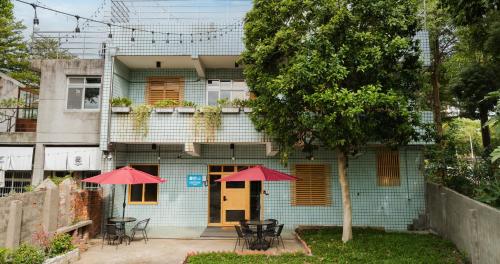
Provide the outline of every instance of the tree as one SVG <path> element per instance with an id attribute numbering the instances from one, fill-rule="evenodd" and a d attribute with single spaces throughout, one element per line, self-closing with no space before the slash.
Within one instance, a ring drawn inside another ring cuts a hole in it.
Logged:
<path id="1" fill-rule="evenodd" d="M 72 59 L 76 57 L 67 50 L 60 48 L 60 44 L 58 40 L 54 38 L 37 38 L 32 41 L 31 46 L 31 58 L 34 59 Z"/>
<path id="2" fill-rule="evenodd" d="M 34 72 L 30 70 L 29 54 L 27 46 L 23 38 L 22 31 L 25 28 L 20 21 L 15 21 L 13 14 L 13 4 L 8 0 L 0 0 L 0 70 L 7 73 L 12 77 L 24 83 L 33 85 L 38 83 L 38 77 Z"/>
<path id="3" fill-rule="evenodd" d="M 378 0 L 333 1 L 329 0 L 283 1 L 255 0 L 252 10 L 247 13 L 244 29 L 244 43 L 246 48 L 241 60 L 245 64 L 244 73 L 250 89 L 254 94 L 252 119 L 257 129 L 263 131 L 279 144 L 282 157 L 285 161 L 293 147 L 311 154 L 320 146 L 337 152 L 339 179 L 342 191 L 343 209 L 343 231 L 342 240 L 346 242 L 352 239 L 352 214 L 347 173 L 349 155 L 357 152 L 369 142 L 378 142 L 392 146 L 405 144 L 418 136 L 414 129 L 418 124 L 418 118 L 409 99 L 414 99 L 414 93 L 420 89 L 419 79 L 421 68 L 417 42 L 413 39 L 418 28 L 417 7 L 416 1 Z"/>

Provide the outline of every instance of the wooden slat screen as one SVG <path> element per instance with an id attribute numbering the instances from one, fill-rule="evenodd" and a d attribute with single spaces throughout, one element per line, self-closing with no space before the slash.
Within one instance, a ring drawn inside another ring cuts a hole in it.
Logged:
<path id="1" fill-rule="evenodd" d="M 180 103 L 183 99 L 183 95 L 184 83 L 182 78 L 176 77 L 149 77 L 146 92 L 147 104 L 153 105 L 157 102 L 164 99 L 169 99 L 178 101 Z"/>
<path id="2" fill-rule="evenodd" d="M 377 151 L 377 181 L 379 186 L 400 186 L 400 175 L 399 156 L 399 152 L 387 149 L 382 149 Z"/>
<path id="3" fill-rule="evenodd" d="M 293 182 L 291 191 L 292 205 L 295 206 L 328 206 L 331 202 L 330 186 L 331 178 L 329 166 L 321 164 L 296 164 L 294 167 L 294 175 L 300 179 Z"/>

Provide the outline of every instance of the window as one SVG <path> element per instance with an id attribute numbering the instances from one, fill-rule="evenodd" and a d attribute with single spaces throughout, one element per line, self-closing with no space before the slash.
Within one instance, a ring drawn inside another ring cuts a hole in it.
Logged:
<path id="1" fill-rule="evenodd" d="M 183 96 L 184 84 L 182 78 L 176 77 L 150 77 L 148 80 L 148 86 L 146 90 L 146 96 L 148 104 L 153 105 L 157 102 L 161 100 L 166 99 L 174 100 L 180 102 L 183 100 Z"/>
<path id="2" fill-rule="evenodd" d="M 100 98 L 101 76 L 95 77 L 68 77 L 67 105 L 67 109 L 76 109 L 80 110 L 85 109 L 99 109 L 100 105 Z"/>
<path id="3" fill-rule="evenodd" d="M 207 105 L 217 105 L 217 101 L 220 99 L 227 99 L 230 101 L 237 99 L 248 99 L 248 88 L 245 81 L 241 80 L 207 80 Z"/>
<path id="4" fill-rule="evenodd" d="M 300 178 L 292 183 L 292 205 L 297 206 L 329 206 L 331 201 L 330 196 L 330 185 L 331 177 L 329 167 L 321 164 L 296 164 L 294 167 L 294 176 Z"/>
<path id="5" fill-rule="evenodd" d="M 154 204 L 158 203 L 158 198 L 159 186 L 155 182 L 151 184 L 139 184 L 129 185 L 128 193 L 129 197 L 128 199 L 130 204 Z M 158 165 L 129 165 L 138 170 L 157 176 L 158 174 Z"/>
<path id="6" fill-rule="evenodd" d="M 400 152 L 386 149 L 382 149 L 377 151 L 377 178 L 378 186 L 400 186 L 400 176 L 399 157 L 399 153 Z"/>

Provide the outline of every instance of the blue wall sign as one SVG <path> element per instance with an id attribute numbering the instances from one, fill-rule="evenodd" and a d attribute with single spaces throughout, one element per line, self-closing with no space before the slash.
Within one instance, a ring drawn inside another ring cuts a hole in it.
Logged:
<path id="1" fill-rule="evenodd" d="M 203 175 L 201 174 L 188 174 L 187 177 L 187 187 L 203 187 Z"/>

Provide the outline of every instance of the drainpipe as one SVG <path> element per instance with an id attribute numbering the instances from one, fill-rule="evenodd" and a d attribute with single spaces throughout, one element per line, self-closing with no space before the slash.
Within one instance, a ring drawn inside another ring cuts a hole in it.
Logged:
<path id="1" fill-rule="evenodd" d="M 111 109 L 111 105 L 110 100 L 111 100 L 113 95 L 114 81 L 114 71 L 115 55 L 113 54 L 111 58 L 111 72 L 109 100 L 106 102 L 109 106 L 108 109 L 107 132 L 107 138 L 106 142 L 107 144 L 106 149 L 109 150 L 110 137 L 111 123 L 112 113 Z M 111 54 L 111 50 L 110 48 L 110 52 Z"/>

